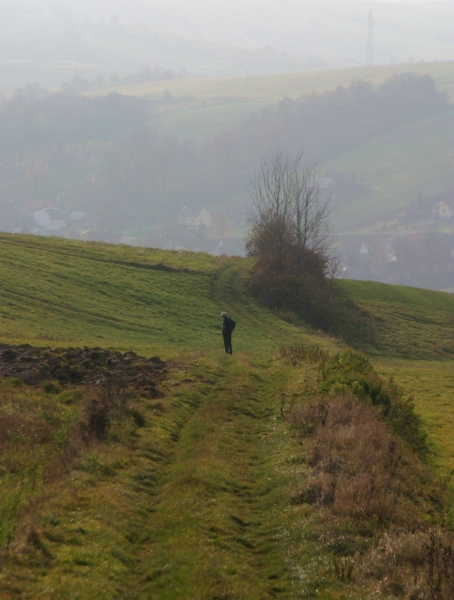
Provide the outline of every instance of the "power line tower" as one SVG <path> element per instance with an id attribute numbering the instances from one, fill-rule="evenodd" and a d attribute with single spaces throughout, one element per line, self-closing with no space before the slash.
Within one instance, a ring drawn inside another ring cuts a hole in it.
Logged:
<path id="1" fill-rule="evenodd" d="M 366 66 L 370 66 L 374 65 L 373 37 L 373 11 L 374 10 L 370 9 L 368 19 L 368 32 L 367 41 L 366 62 Z"/>

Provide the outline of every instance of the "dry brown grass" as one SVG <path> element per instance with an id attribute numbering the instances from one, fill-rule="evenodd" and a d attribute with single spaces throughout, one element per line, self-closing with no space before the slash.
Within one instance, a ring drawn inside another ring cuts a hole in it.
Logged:
<path id="1" fill-rule="evenodd" d="M 414 600 L 451 600 L 454 596 L 454 542 L 452 533 L 441 527 L 433 527 L 428 530 L 411 532 L 402 530 L 392 533 L 383 535 L 378 543 L 363 557 L 358 560 L 358 572 L 362 580 L 372 580 L 376 582 L 383 594 L 404 597 Z"/>
<path id="2" fill-rule="evenodd" d="M 424 503 L 417 490 L 422 484 L 424 473 L 411 454 L 378 416 L 375 409 L 350 397 L 340 396 L 326 403 L 311 404 L 294 412 L 292 416 L 293 423 L 309 433 L 313 431 L 308 463 L 313 469 L 302 495 L 308 502 L 328 508 L 331 518 L 360 520 L 369 522 L 375 526 L 387 523 L 408 523 L 410 518 L 416 518 L 424 509 Z"/>
<path id="3" fill-rule="evenodd" d="M 359 400 L 348 392 L 325 401 L 311 403 L 294 409 L 287 417 L 306 441 L 308 465 L 311 469 L 302 489 L 294 497 L 294 502 L 305 502 L 319 508 L 326 543 L 333 552 L 333 573 L 336 579 L 344 582 L 354 580 L 359 584 L 374 588 L 384 597 L 403 597 L 413 600 L 446 600 L 454 598 L 454 548 L 452 534 L 443 524 L 444 488 L 414 454 L 380 417 L 377 408 Z"/>
<path id="4" fill-rule="evenodd" d="M 299 343 L 294 343 L 293 345 L 281 347 L 278 352 L 278 357 L 287 364 L 296 365 L 302 362 L 316 363 L 326 361 L 329 356 L 328 352 L 317 345 L 310 345 Z"/>

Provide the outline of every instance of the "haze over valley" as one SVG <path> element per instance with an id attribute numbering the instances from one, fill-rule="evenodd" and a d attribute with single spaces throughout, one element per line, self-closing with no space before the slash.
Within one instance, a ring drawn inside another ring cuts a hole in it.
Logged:
<path id="1" fill-rule="evenodd" d="M 167 2 L 135 0 L 128 2 L 82 2 L 44 0 L 15 2 L 4 0 L 0 5 L 3 36 L 0 42 L 0 91 L 7 91 L 26 82 L 38 82 L 47 86 L 57 86 L 79 74 L 92 81 L 98 77 L 121 76 L 148 68 L 192 76 L 218 76 L 297 71 L 360 66 L 367 63 L 388 64 L 452 60 L 454 3 L 450 2 L 381 2 L 370 4 L 361 0 L 312 0 L 302 3 L 290 0 L 216 1 L 202 0 L 187 2 L 172 0 Z M 370 16 L 373 24 L 373 53 L 368 46 Z"/>
<path id="2" fill-rule="evenodd" d="M 304 150 L 306 163 L 319 166 L 321 194 L 331 198 L 333 234 L 343 276 L 449 290 L 454 286 L 454 191 L 452 142 L 454 83 L 454 2 L 351 2 L 207 2 L 4 2 L 0 3 L 0 18 L 6 33 L 0 42 L 0 89 L 3 93 L 0 114 L 0 221 L 3 231 L 56 235 L 176 249 L 187 248 L 222 254 L 244 254 L 244 235 L 250 203 L 250 186 L 264 156 L 278 148 L 290 154 Z"/>

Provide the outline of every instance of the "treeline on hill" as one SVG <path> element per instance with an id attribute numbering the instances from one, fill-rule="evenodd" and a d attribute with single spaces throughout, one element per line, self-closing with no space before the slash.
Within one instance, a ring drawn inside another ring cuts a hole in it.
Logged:
<path id="1" fill-rule="evenodd" d="M 305 150 L 305 159 L 321 164 L 379 135 L 383 135 L 406 124 L 442 112 L 450 107 L 445 95 L 438 91 L 432 78 L 411 73 L 404 73 L 393 77 L 376 87 L 370 82 L 360 80 L 352 82 L 348 87 L 340 86 L 336 89 L 319 94 L 303 95 L 297 100 L 286 97 L 274 108 L 266 108 L 249 116 L 237 127 L 217 138 L 214 143 L 223 145 L 226 149 L 237 148 L 238 162 L 242 161 L 252 165 L 256 156 L 260 156 L 280 148 L 291 154 L 297 153 L 302 146 Z"/>
<path id="2" fill-rule="evenodd" d="M 103 89 L 107 86 L 119 86 L 133 84 L 139 84 L 156 81 L 165 81 L 183 78 L 187 77 L 187 71 L 183 69 L 176 73 L 168 69 L 163 69 L 159 67 L 152 69 L 146 67 L 137 72 L 124 75 L 115 75 L 106 76 L 100 75 L 90 80 L 80 74 L 78 74 L 68 81 L 62 82 L 62 87 L 65 92 L 75 93 L 92 90 Z"/>
<path id="3" fill-rule="evenodd" d="M 288 142 L 293 140 L 297 145 L 302 136 L 315 158 L 322 156 L 326 161 L 379 135 L 383 135 L 408 123 L 439 113 L 447 108 L 446 98 L 437 89 L 433 80 L 428 75 L 422 76 L 411 73 L 405 73 L 391 78 L 376 88 L 372 83 L 360 80 L 352 82 L 348 88 L 340 87 L 320 95 L 313 94 L 294 101 L 289 98 L 283 99 L 274 115 L 274 121 L 280 135 Z"/>
<path id="4" fill-rule="evenodd" d="M 444 110 L 448 105 L 430 77 L 404 74 L 391 79 L 375 89 L 371 83 L 356 81 L 347 88 L 340 87 L 333 91 L 294 100 L 286 98 L 274 109 L 268 109 L 253 115 L 229 131 L 203 142 L 187 142 L 156 134 L 153 130 L 153 109 L 165 99 L 153 101 L 111 94 L 93 99 L 72 93 L 48 94 L 38 86 L 30 86 L 2 100 L 0 111 L 0 210 L 23 207 L 29 200 L 59 197 L 61 204 L 74 210 L 97 209 L 105 221 L 105 227 L 111 231 L 128 228 L 138 231 L 173 222 L 182 205 L 204 205 L 213 210 L 222 207 L 232 212 L 244 212 L 243 198 L 263 154 L 280 147 L 291 153 L 304 146 L 307 159 L 322 162 L 364 141 L 408 122 Z"/>

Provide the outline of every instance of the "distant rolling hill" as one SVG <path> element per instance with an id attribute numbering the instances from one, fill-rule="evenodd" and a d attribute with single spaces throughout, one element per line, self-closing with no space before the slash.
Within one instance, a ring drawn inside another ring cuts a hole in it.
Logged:
<path id="1" fill-rule="evenodd" d="M 371 82 L 376 86 L 395 76 L 404 73 L 411 73 L 430 76 L 441 91 L 454 100 L 454 62 L 418 65 L 409 64 L 329 70 L 269 75 L 246 75 L 238 77 L 203 78 L 116 85 L 89 92 L 89 96 L 117 93 L 128 96 L 147 98 L 153 102 L 153 127 L 156 132 L 173 135 L 185 139 L 199 141 L 223 131 L 235 125 L 253 111 L 274 106 L 286 97 L 294 99 L 312 94 L 318 94 L 335 89 L 340 86 L 348 87 L 352 82 L 359 80 Z"/>
<path id="2" fill-rule="evenodd" d="M 175 136 L 183 140 L 202 141 L 238 125 L 250 112 L 277 105 L 284 97 L 293 98 L 334 89 L 357 80 L 369 81 L 377 85 L 397 74 L 411 72 L 420 75 L 429 75 L 448 98 L 454 99 L 454 62 L 425 64 L 412 64 L 262 76 L 171 81 L 111 87 L 95 93 L 115 92 L 127 95 L 145 97 L 154 102 L 153 128 L 158 132 Z M 452 137 L 454 109 L 440 115 L 417 121 L 372 140 L 338 156 L 333 160 L 322 164 L 322 170 L 355 173 L 360 183 L 367 188 L 367 195 L 356 200 L 354 196 L 340 204 L 333 203 L 336 229 L 350 231 L 391 220 L 396 211 L 414 201 L 419 193 L 430 195 L 442 192 L 454 186 L 452 175 Z"/>
<path id="3" fill-rule="evenodd" d="M 191 3 L 148 1 L 97 3 L 82 2 L 75 4 L 57 5 L 49 0 L 38 3 L 27 0 L 20 3 L 0 3 L 0 17 L 4 33 L 0 42 L 0 90 L 4 92 L 31 82 L 54 86 L 75 76 L 82 76 L 89 79 L 116 74 L 126 74 L 148 67 L 187 73 L 200 76 L 237 75 L 243 73 L 269 73 L 358 66 L 366 63 L 369 5 L 365 2 L 350 0 L 311 1 L 303 3 L 277 0 L 255 3 L 216 1 Z M 377 2 L 373 4 L 374 42 L 374 56 L 376 64 L 452 60 L 452 36 L 453 4 L 446 2 L 423 2 L 408 4 L 393 2 Z"/>
<path id="4" fill-rule="evenodd" d="M 454 129 L 454 108 L 449 111 L 437 116 L 412 123 L 382 137 L 378 137 L 350 152 L 341 155 L 326 165 L 326 169 L 332 169 L 339 172 L 355 172 L 360 182 L 371 191 L 366 200 L 362 199 L 352 200 L 335 209 L 336 227 L 351 231 L 356 227 L 367 227 L 394 219 L 399 210 L 415 201 L 419 193 L 426 195 L 434 195 L 442 193 L 454 187 L 454 180 L 452 172 L 453 142 L 451 133 Z"/>
<path id="5" fill-rule="evenodd" d="M 268 108 L 273 109 L 286 97 L 294 99 L 312 94 L 332 90 L 358 80 L 369 81 L 378 85 L 394 75 L 410 72 L 420 75 L 429 75 L 450 99 L 454 99 L 454 62 L 420 63 L 256 76 L 245 71 L 241 77 L 191 78 L 101 87 L 85 92 L 89 96 L 116 93 L 150 100 L 141 129 L 148 128 L 157 137 L 175 137 L 183 143 L 202 145 L 208 141 L 208 155 L 213 156 L 209 144 L 219 136 L 240 131 L 252 113 Z M 333 202 L 335 230 L 349 233 L 379 228 L 393 221 L 397 213 L 416 199 L 418 194 L 429 197 L 453 188 L 452 171 L 452 135 L 454 114 L 452 110 L 437 116 L 417 121 L 363 143 L 327 162 L 320 161 L 322 172 L 353 173 L 364 190 L 363 195 L 348 194 Z M 248 147 L 249 161 L 241 164 L 245 172 L 238 174 L 238 165 L 230 166 L 221 138 L 215 158 L 218 162 L 213 170 L 190 171 L 196 182 L 189 183 L 183 176 L 183 168 L 173 169 L 168 159 L 170 177 L 181 179 L 180 185 L 183 190 L 174 200 L 176 212 L 185 203 L 204 202 L 208 210 L 215 212 L 222 206 L 239 214 L 236 233 L 240 240 L 243 215 L 250 203 L 247 184 L 253 177 L 263 149 L 259 131 Z M 59 170 L 51 176 L 48 188 L 42 188 L 38 194 L 51 197 L 58 195 L 73 206 L 85 192 L 79 189 L 97 176 L 98 165 L 90 166 L 81 174 L 72 172 L 73 164 L 67 161 L 68 173 Z M 18 202 L 26 202 L 16 186 L 13 191 L 7 188 L 9 178 L 5 177 L 5 199 L 17 192 Z M 239 182 L 230 195 L 224 181 Z M 237 140 L 234 136 L 229 152 L 236 154 Z M 268 148 L 273 143 L 272 132 L 267 139 Z M 135 181 L 132 174 L 127 180 L 130 185 Z M 285 138 L 278 143 L 286 150 Z M 112 126 L 105 135 L 114 135 Z M 88 133 L 96 137 L 96 132 L 89 128 Z M 197 189 L 191 196 L 191 185 Z M 39 120 L 38 114 L 31 130 Z M 26 149 L 31 146 L 25 138 Z M 140 231 L 139 239 L 146 239 Z M 11 136 L 19 135 L 13 130 Z"/>

